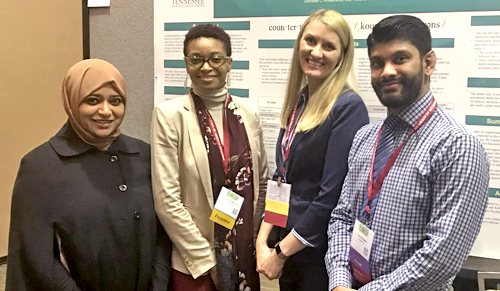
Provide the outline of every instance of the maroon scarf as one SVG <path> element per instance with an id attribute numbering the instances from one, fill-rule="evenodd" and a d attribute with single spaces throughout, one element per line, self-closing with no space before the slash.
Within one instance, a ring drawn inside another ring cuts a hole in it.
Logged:
<path id="1" fill-rule="evenodd" d="M 227 174 L 224 173 L 222 159 L 214 134 L 210 129 L 209 122 L 210 114 L 202 100 L 191 91 L 203 139 L 205 143 L 209 161 L 214 200 L 214 204 L 218 197 L 221 189 L 224 186 L 244 198 L 243 204 L 233 229 L 229 230 L 215 223 L 215 248 L 218 276 L 218 283 L 217 290 L 222 291 L 235 291 L 250 287 L 252 291 L 260 289 L 259 277 L 256 271 L 256 265 L 254 253 L 253 230 L 253 202 L 254 192 L 251 151 L 244 123 L 234 103 L 229 95 L 229 102 L 223 112 L 226 116 L 228 131 L 230 144 L 230 155 Z M 221 132 L 222 128 L 217 130 Z"/>

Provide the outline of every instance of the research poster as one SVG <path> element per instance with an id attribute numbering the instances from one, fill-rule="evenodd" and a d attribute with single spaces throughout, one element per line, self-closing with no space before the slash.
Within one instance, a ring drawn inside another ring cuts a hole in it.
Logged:
<path id="1" fill-rule="evenodd" d="M 432 44 L 437 56 L 436 70 L 431 78 L 431 89 L 439 104 L 465 122 L 479 136 L 490 158 L 490 177 L 489 202 L 481 232 L 471 253 L 475 256 L 500 259 L 500 249 L 497 244 L 500 239 L 500 4 L 498 0 L 419 0 L 251 0 L 154 0 L 154 11 L 155 104 L 184 95 L 188 90 L 190 83 L 183 87 L 187 75 L 183 58 L 183 39 L 188 30 L 196 24 L 211 23 L 221 26 L 231 37 L 233 59 L 229 92 L 234 95 L 251 99 L 259 105 L 270 170 L 275 170 L 275 145 L 279 129 L 279 120 L 294 43 L 301 26 L 307 15 L 320 8 L 334 9 L 342 13 L 349 22 L 355 38 L 355 70 L 361 95 L 365 101 L 372 122 L 386 116 L 386 110 L 379 102 L 371 87 L 369 64 L 366 45 L 366 39 L 374 25 L 382 19 L 393 14 L 410 14 L 421 18 L 430 28 L 433 39 Z"/>

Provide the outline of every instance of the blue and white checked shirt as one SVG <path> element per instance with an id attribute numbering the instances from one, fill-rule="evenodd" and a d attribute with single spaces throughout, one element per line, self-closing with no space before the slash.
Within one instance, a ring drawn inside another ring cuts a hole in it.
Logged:
<path id="1" fill-rule="evenodd" d="M 467 257 L 480 228 L 488 199 L 489 165 L 487 154 L 475 134 L 448 112 L 438 106 L 427 122 L 406 143 L 380 189 L 378 203 L 370 227 L 375 233 L 370 259 L 370 270 L 372 281 L 359 289 L 363 291 L 374 290 L 447 290 Z M 333 211 L 328 230 L 328 249 L 325 260 L 330 281 L 329 286 L 330 290 L 337 286 L 351 287 L 351 278 L 348 255 L 354 222 L 358 217 L 367 192 L 371 158 L 376 137 L 384 121 L 380 121 L 361 128 L 356 135 L 349 156 L 349 168 L 338 205 Z M 430 92 L 395 116 L 400 119 L 394 130 L 394 149 L 404 141 L 433 98 Z"/>

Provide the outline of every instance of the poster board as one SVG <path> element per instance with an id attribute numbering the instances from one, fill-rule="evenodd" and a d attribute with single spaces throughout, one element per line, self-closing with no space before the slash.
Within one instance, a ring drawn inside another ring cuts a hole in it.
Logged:
<path id="1" fill-rule="evenodd" d="M 343 14 L 350 24 L 355 38 L 355 59 L 354 66 L 362 97 L 367 105 L 371 122 L 386 117 L 386 109 L 379 102 L 371 87 L 370 71 L 367 53 L 366 39 L 372 28 L 378 21 L 392 14 L 410 14 L 419 17 L 429 26 L 433 38 L 432 44 L 437 56 L 437 66 L 431 78 L 431 89 L 439 104 L 467 124 L 478 135 L 490 158 L 490 177 L 489 202 L 481 232 L 470 255 L 487 258 L 500 259 L 500 251 L 495 242 L 500 240 L 500 113 L 500 7 L 497 0 L 462 1 L 406 0 L 275 0 L 271 1 L 261 0 L 246 1 L 238 0 L 174 0 L 164 1 L 154 0 L 155 104 L 185 94 L 188 89 L 183 87 L 186 74 L 182 51 L 184 35 L 194 24 L 211 23 L 221 26 L 231 36 L 233 53 L 232 86 L 228 89 L 231 94 L 249 98 L 259 105 L 270 171 L 275 170 L 275 145 L 279 129 L 279 119 L 294 42 L 300 27 L 307 15 L 320 8 L 334 9 Z"/>

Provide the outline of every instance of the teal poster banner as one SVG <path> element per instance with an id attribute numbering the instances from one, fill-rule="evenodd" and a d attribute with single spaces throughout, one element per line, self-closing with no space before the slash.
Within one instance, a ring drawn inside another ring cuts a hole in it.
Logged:
<path id="1" fill-rule="evenodd" d="M 214 18 L 252 17 L 294 16 L 305 16 L 310 14 L 314 11 L 322 8 L 335 10 L 345 15 L 362 14 L 382 14 L 405 13 L 444 12 L 475 11 L 491 11 L 500 10 L 500 0 L 478 0 L 474 1 L 464 0 L 422 0 L 418 1 L 412 0 L 214 0 Z"/>

